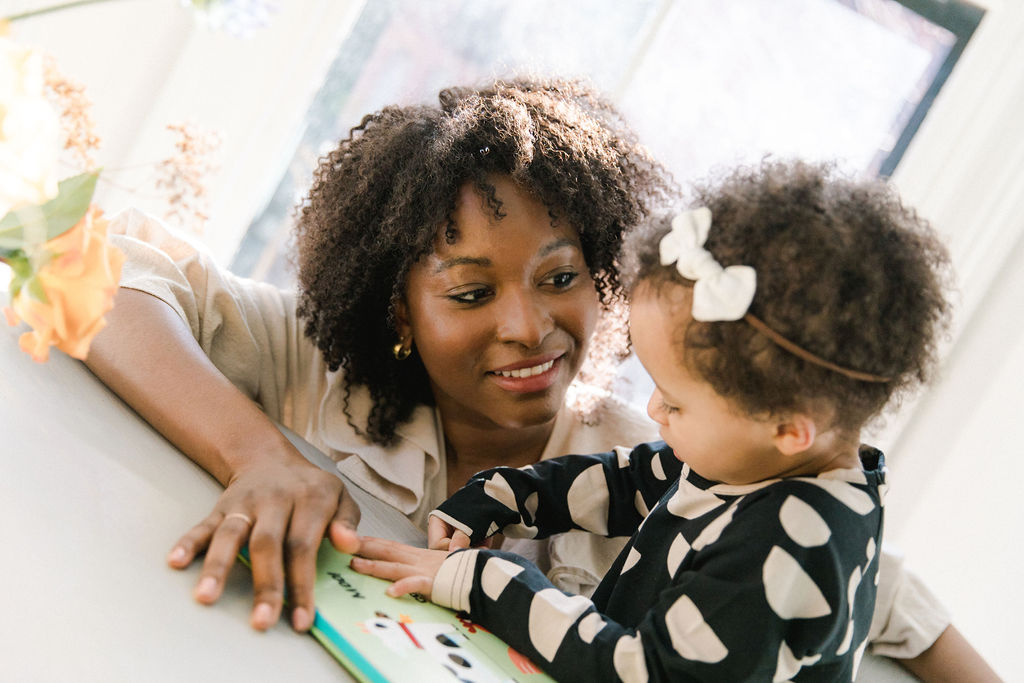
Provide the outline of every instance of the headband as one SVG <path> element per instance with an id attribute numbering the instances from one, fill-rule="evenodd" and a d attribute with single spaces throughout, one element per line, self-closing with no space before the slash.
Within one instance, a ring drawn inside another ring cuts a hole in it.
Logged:
<path id="1" fill-rule="evenodd" d="M 692 316 L 695 320 L 703 322 L 744 320 L 760 333 L 785 350 L 811 363 L 857 380 L 880 383 L 889 382 L 889 378 L 844 367 L 824 359 L 803 348 L 772 329 L 768 325 L 748 311 L 756 290 L 756 272 L 753 267 L 742 265 L 723 267 L 704 246 L 711 226 L 712 214 L 706 206 L 678 214 L 672 221 L 672 228 L 662 239 L 659 245 L 660 263 L 665 266 L 673 265 L 682 277 L 694 281 L 693 290 Z"/>

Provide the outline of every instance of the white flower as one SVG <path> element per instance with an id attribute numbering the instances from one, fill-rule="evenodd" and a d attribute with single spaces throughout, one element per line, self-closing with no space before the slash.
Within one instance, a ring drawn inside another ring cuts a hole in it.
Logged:
<path id="1" fill-rule="evenodd" d="M 247 38 L 258 29 L 267 27 L 270 23 L 272 14 L 278 10 L 277 5 L 271 0 L 181 0 L 182 5 L 193 8 L 200 23 L 209 29 L 223 31 L 237 38 Z"/>
<path id="2" fill-rule="evenodd" d="M 43 95 L 44 82 L 42 61 L 40 55 L 15 43 L 8 38 L 0 37 L 0 218 L 16 207 L 41 204 L 57 195 L 57 163 L 61 144 L 59 116 Z"/>

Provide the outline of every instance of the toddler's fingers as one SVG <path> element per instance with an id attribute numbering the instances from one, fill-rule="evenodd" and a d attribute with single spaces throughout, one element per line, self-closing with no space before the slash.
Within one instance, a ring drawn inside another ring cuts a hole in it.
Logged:
<path id="1" fill-rule="evenodd" d="M 431 515 L 428 519 L 427 533 L 428 539 L 427 547 L 431 549 L 442 550 L 448 550 L 448 544 L 450 543 L 452 531 L 454 530 L 452 526 L 438 517 Z"/>
<path id="2" fill-rule="evenodd" d="M 360 573 L 392 581 L 396 581 L 409 576 L 414 569 L 406 565 L 396 562 L 376 559 L 369 559 L 358 556 L 353 556 L 350 562 L 350 567 Z"/>
<path id="3" fill-rule="evenodd" d="M 393 597 L 399 597 L 411 593 L 417 593 L 430 600 L 433 580 L 425 576 L 410 576 L 399 580 L 393 583 L 387 590 L 387 594 Z"/>
<path id="4" fill-rule="evenodd" d="M 451 537 L 451 541 L 448 550 L 451 551 L 470 547 L 470 537 L 463 532 L 458 530 L 454 530 Z"/>
<path id="5" fill-rule="evenodd" d="M 434 550 L 441 550 L 446 551 L 450 550 L 451 538 L 445 537 L 429 543 L 427 548 Z"/>

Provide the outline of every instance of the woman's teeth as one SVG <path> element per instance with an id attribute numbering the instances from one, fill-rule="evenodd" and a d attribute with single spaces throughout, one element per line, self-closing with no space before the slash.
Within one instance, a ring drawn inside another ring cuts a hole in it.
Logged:
<path id="1" fill-rule="evenodd" d="M 537 375 L 547 371 L 553 366 L 554 360 L 536 366 L 508 371 L 495 371 L 495 374 L 505 377 L 522 378 Z"/>

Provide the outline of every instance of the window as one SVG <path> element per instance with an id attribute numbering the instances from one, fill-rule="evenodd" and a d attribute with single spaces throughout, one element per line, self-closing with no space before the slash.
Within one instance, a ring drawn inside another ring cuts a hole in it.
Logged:
<path id="1" fill-rule="evenodd" d="M 439 4 L 408 0 L 374 0 L 368 3 L 342 46 L 308 114 L 302 136 L 274 194 L 252 224 L 231 265 L 234 272 L 286 286 L 293 281 L 285 256 L 293 209 L 306 192 L 318 157 L 333 147 L 364 114 L 391 103 L 431 102 L 441 87 L 531 70 L 588 78 L 614 99 L 655 155 L 684 183 L 720 166 L 755 160 L 766 154 L 836 159 L 849 170 L 888 176 L 892 172 L 983 14 L 969 3 L 946 0 L 779 0 L 775 2 L 699 0 L 594 0 L 554 3 L 543 0 L 452 0 Z"/>

